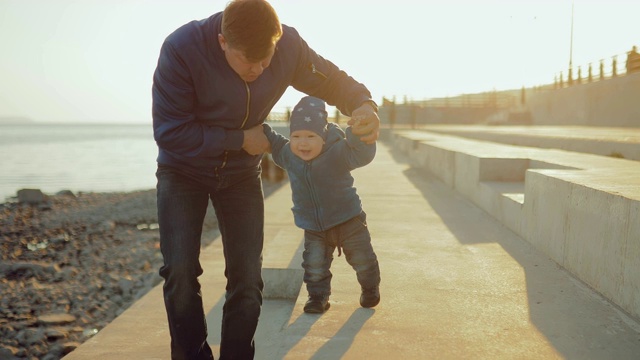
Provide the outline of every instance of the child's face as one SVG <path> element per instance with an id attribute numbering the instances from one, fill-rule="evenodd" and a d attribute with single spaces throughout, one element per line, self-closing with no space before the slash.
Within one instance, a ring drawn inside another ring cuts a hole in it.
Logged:
<path id="1" fill-rule="evenodd" d="M 304 161 L 309 161 L 317 157 L 321 152 L 324 142 L 323 138 L 314 132 L 307 130 L 296 130 L 290 134 L 290 146 L 293 153 Z"/>

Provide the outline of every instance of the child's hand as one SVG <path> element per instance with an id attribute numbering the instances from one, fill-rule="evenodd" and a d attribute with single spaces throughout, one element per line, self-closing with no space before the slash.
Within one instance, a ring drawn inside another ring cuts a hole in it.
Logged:
<path id="1" fill-rule="evenodd" d="M 380 120 L 377 114 L 377 110 L 370 102 L 366 102 L 352 112 L 352 117 L 349 121 L 348 124 L 353 126 L 352 130 L 355 135 L 363 136 L 359 139 L 368 144 L 373 144 L 378 139 L 379 135 Z"/>
<path id="2" fill-rule="evenodd" d="M 366 117 L 367 116 L 359 115 L 361 116 L 357 116 L 351 117 L 350 125 L 351 123 L 352 127 L 357 132 L 363 131 L 362 130 L 365 126 L 362 122 Z"/>

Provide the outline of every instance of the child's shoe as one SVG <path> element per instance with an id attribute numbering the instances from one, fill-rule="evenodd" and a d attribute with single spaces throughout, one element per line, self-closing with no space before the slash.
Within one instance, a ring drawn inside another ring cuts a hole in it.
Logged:
<path id="1" fill-rule="evenodd" d="M 376 287 L 369 289 L 362 288 L 362 291 L 360 299 L 360 303 L 362 307 L 369 308 L 375 307 L 380 301 L 380 295 L 379 288 L 377 285 Z"/>
<path id="2" fill-rule="evenodd" d="M 315 294 L 310 295 L 304 307 L 304 313 L 315 313 L 317 314 L 322 313 L 329 309 L 330 305 L 329 300 L 329 296 L 320 294 L 321 295 Z"/>

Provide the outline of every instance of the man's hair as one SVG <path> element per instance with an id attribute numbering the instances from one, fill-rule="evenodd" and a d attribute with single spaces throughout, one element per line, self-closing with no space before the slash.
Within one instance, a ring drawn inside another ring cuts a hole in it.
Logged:
<path id="1" fill-rule="evenodd" d="M 274 44 L 279 40 L 282 35 L 282 27 L 277 14 L 271 5 L 266 0 L 232 0 L 224 10 L 221 29 L 222 34 L 230 46 L 241 51 L 246 58 L 251 61 L 259 61 L 265 59 L 268 55 Z"/>

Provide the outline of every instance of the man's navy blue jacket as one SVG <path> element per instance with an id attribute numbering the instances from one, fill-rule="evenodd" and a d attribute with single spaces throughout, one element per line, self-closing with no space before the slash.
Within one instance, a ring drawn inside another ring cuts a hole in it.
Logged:
<path id="1" fill-rule="evenodd" d="M 242 80 L 228 64 L 218 41 L 222 17 L 221 11 L 204 20 L 187 23 L 168 36 L 163 43 L 153 79 L 152 95 L 153 103 L 152 108 L 154 137 L 159 148 L 158 164 L 176 167 L 187 173 L 198 175 L 212 176 L 216 173 L 233 173 L 257 166 L 261 160 L 261 155 L 250 155 L 242 149 L 243 131 L 263 122 L 271 110 L 289 86 L 309 95 L 321 98 L 347 115 L 372 97 L 368 89 L 312 50 L 294 28 L 283 25 L 283 35 L 278 44 L 270 65 L 255 82 L 248 83 Z"/>

